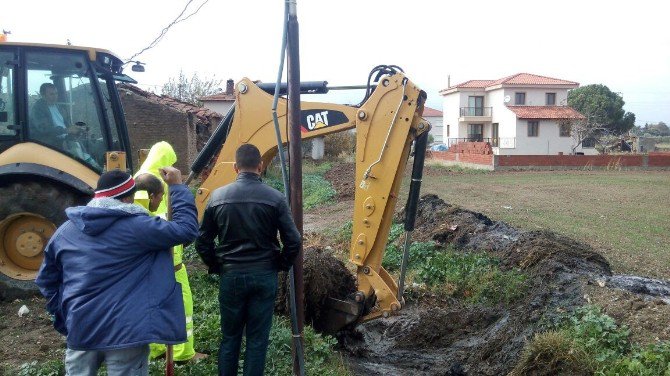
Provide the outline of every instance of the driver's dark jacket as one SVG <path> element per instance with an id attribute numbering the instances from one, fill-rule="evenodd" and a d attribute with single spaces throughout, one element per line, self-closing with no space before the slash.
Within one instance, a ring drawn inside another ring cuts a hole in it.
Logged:
<path id="1" fill-rule="evenodd" d="M 51 112 L 47 103 L 43 98 L 39 98 L 32 106 L 30 120 L 30 130 L 32 138 L 44 141 L 50 141 L 60 135 L 67 133 L 66 130 L 67 126 L 71 124 L 68 112 L 60 105 L 56 105 L 60 113 L 63 117 L 66 128 L 59 127 L 54 123 Z"/>
<path id="2" fill-rule="evenodd" d="M 210 273 L 224 273 L 230 270 L 252 271 L 265 270 L 288 270 L 298 253 L 301 245 L 301 236 L 294 223 L 284 195 L 278 191 L 264 184 L 259 175 L 249 172 L 241 172 L 235 182 L 215 190 L 205 210 L 198 237 L 195 244 L 197 252 L 208 267 Z M 284 247 L 280 248 L 277 232 Z M 218 237 L 218 246 L 214 243 Z"/>

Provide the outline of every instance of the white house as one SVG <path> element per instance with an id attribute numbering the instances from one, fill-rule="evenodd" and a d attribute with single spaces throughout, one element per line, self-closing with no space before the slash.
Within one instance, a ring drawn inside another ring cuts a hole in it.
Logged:
<path id="1" fill-rule="evenodd" d="M 431 124 L 431 129 L 429 134 L 433 136 L 434 142 L 438 142 L 443 143 L 443 126 L 443 114 L 441 111 L 425 106 L 423 112 L 422 117 L 426 120 Z"/>
<path id="2" fill-rule="evenodd" d="M 203 103 L 204 107 L 216 112 L 225 116 L 228 112 L 233 106 L 235 101 L 234 90 L 234 82 L 232 79 L 228 79 L 226 83 L 226 91 L 222 93 L 217 94 L 205 97 L 199 98 Z"/>
<path id="3" fill-rule="evenodd" d="M 497 80 L 472 80 L 441 90 L 440 93 L 443 97 L 443 137 L 447 146 L 460 142 L 485 141 L 490 143 L 495 155 L 542 155 L 571 154 L 577 141 L 571 135 L 569 122 L 584 119 L 583 115 L 567 105 L 568 90 L 579 87 L 578 83 L 559 79 L 524 73 L 520 73 Z M 598 154 L 592 145 L 579 145 L 573 150 L 577 153 Z"/>

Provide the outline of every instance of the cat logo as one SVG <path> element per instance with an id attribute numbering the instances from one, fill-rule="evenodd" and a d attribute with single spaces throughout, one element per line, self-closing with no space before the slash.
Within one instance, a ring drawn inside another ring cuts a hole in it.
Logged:
<path id="1" fill-rule="evenodd" d="M 348 123 L 349 121 L 345 114 L 339 111 L 320 109 L 315 109 L 313 110 L 305 110 L 301 111 L 302 119 L 301 124 L 302 128 L 302 132 L 308 132 L 320 129 L 326 127 Z"/>
<path id="2" fill-rule="evenodd" d="M 312 115 L 306 115 L 307 128 L 310 130 L 321 128 L 329 125 L 328 120 L 328 111 L 321 111 L 323 112 L 318 112 Z"/>

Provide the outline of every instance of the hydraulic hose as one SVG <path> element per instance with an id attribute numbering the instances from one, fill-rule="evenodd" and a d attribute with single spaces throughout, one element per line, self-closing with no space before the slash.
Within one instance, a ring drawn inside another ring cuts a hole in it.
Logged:
<path id="1" fill-rule="evenodd" d="M 400 300 L 404 293 L 404 286 L 405 276 L 409 260 L 409 252 L 411 244 L 411 235 L 414 229 L 419 197 L 426 151 L 428 136 L 428 132 L 424 132 L 415 139 L 415 148 L 413 166 L 410 187 L 407 201 L 405 211 L 404 228 L 406 232 L 405 236 L 403 256 L 399 281 L 398 286 L 398 299 Z"/>

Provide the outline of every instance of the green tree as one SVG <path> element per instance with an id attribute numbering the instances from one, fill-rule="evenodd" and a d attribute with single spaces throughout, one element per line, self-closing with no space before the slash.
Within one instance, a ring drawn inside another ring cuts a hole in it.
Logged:
<path id="1" fill-rule="evenodd" d="M 642 134 L 647 134 L 653 136 L 670 136 L 670 129 L 666 123 L 661 122 L 654 124 L 646 124 L 641 130 Z"/>
<path id="2" fill-rule="evenodd" d="M 202 107 L 203 103 L 199 99 L 205 96 L 216 94 L 222 92 L 221 84 L 223 80 L 219 80 L 214 77 L 200 77 L 195 72 L 189 80 L 181 69 L 180 70 L 178 77 L 169 79 L 167 83 L 162 86 L 162 94 L 197 106 Z"/>
<path id="3" fill-rule="evenodd" d="M 623 107 L 625 103 L 622 97 L 619 93 L 612 92 L 607 86 L 600 84 L 592 84 L 575 89 L 569 92 L 568 97 L 568 105 L 583 114 L 586 118 L 587 128 L 599 129 L 610 134 L 619 135 L 625 133 L 634 127 L 635 119 L 635 114 L 625 111 Z"/>

